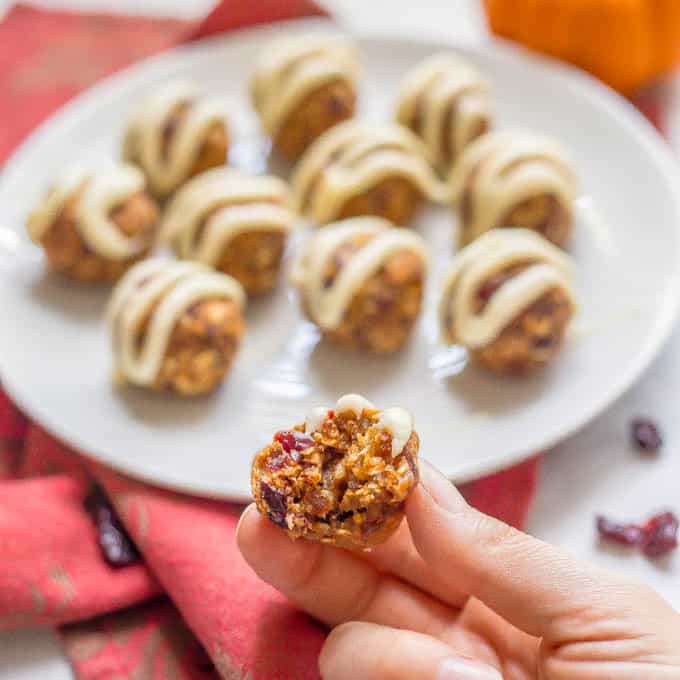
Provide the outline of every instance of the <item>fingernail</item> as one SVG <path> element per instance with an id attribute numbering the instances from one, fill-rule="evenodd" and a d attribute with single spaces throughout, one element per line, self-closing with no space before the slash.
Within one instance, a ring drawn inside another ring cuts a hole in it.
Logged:
<path id="1" fill-rule="evenodd" d="M 436 680 L 503 680 L 501 673 L 497 670 L 487 665 L 456 657 L 443 660 L 439 667 Z"/>
<path id="2" fill-rule="evenodd" d="M 243 521 L 247 514 L 249 514 L 255 507 L 255 503 L 252 503 L 246 507 L 239 518 L 236 528 L 235 535 L 238 535 L 239 530 Z"/>
<path id="3" fill-rule="evenodd" d="M 420 467 L 421 480 L 425 489 L 435 502 L 444 509 L 450 511 L 458 510 L 465 505 L 465 501 L 454 485 L 435 468 L 426 461 L 421 460 Z"/>

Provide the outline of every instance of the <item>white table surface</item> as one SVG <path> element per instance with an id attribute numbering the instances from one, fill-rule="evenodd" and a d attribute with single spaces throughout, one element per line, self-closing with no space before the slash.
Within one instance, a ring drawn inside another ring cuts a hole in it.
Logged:
<path id="1" fill-rule="evenodd" d="M 680 328 L 642 381 L 603 415 L 580 433 L 550 452 L 545 458 L 538 494 L 531 513 L 528 528 L 534 534 L 548 541 L 564 546 L 575 554 L 647 581 L 680 610 L 680 553 L 666 562 L 654 563 L 640 556 L 600 548 L 593 531 L 593 516 L 601 511 L 614 517 L 637 519 L 666 508 L 680 509 L 680 420 L 675 420 L 680 389 Z M 477 41 L 486 39 L 486 32 L 476 0 L 325 0 L 326 4 L 343 25 L 397 35 L 427 35 L 450 40 Z M 72 677 L 53 633 L 45 628 L 0 634 L 0 680 L 13 679 L 65 680 Z M 42 6 L 113 10 L 188 17 L 201 16 L 212 6 L 213 0 L 38 0 Z M 661 456 L 647 459 L 633 451 L 628 442 L 628 426 L 631 416 L 649 414 L 663 426 L 666 442 Z M 674 85 L 672 131 L 673 146 L 680 154 L 680 76 Z M 7 0 L 0 0 L 0 17 L 11 3 Z"/>

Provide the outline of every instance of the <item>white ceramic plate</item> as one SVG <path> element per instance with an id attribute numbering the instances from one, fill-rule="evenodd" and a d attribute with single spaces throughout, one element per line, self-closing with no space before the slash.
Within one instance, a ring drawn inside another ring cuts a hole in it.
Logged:
<path id="1" fill-rule="evenodd" d="M 426 310 L 409 347 L 391 358 L 363 357 L 319 342 L 315 329 L 299 317 L 294 297 L 283 282 L 276 294 L 251 304 L 247 312 L 249 331 L 233 373 L 216 395 L 191 401 L 111 386 L 109 344 L 102 317 L 108 290 L 93 290 L 44 274 L 41 252 L 23 236 L 25 214 L 64 165 L 75 160 L 106 162 L 116 155 L 124 120 L 137 101 L 158 84 L 178 76 L 196 81 L 205 91 L 222 95 L 235 133 L 234 162 L 251 168 L 261 166 L 264 142 L 247 100 L 247 76 L 255 56 L 274 32 L 319 29 L 318 21 L 269 27 L 184 47 L 148 60 L 104 82 L 73 101 L 34 133 L 7 164 L 0 185 L 0 221 L 9 231 L 0 232 L 0 308 L 4 318 L 0 342 L 0 374 L 7 390 L 29 414 L 76 448 L 130 474 L 196 493 L 242 499 L 249 496 L 249 467 L 252 454 L 269 439 L 273 431 L 300 421 L 311 405 L 332 404 L 337 396 L 348 391 L 362 392 L 381 406 L 400 405 L 413 410 L 422 442 L 422 453 L 455 480 L 469 479 L 510 464 L 558 441 L 592 419 L 637 379 L 669 333 L 677 309 L 680 265 L 680 205 L 676 168 L 663 142 L 631 106 L 586 76 L 498 45 L 460 50 L 492 80 L 498 124 L 530 128 L 556 136 L 570 149 L 584 190 L 573 249 L 583 304 L 567 349 L 549 372 L 525 382 L 497 379 L 469 366 L 461 372 L 461 353 L 439 346 L 434 310 L 439 276 L 452 251 L 455 219 L 445 208 L 426 211 L 415 226 L 432 244 L 432 271 Z M 358 39 L 365 71 L 361 83 L 361 114 L 381 120 L 390 115 L 399 78 L 407 67 L 446 45 L 364 37 Z"/>

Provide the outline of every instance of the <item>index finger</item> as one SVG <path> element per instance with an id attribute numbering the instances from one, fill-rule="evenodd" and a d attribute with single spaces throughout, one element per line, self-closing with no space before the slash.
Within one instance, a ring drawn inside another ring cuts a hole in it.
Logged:
<path id="1" fill-rule="evenodd" d="M 642 628 L 665 610 L 661 598 L 650 593 L 641 585 L 574 558 L 564 551 L 521 532 L 470 507 L 454 487 L 430 465 L 421 460 L 421 482 L 407 500 L 407 518 L 416 548 L 432 571 L 470 593 L 520 629 L 537 637 L 549 637 L 552 641 L 588 636 L 588 629 L 604 621 L 636 621 Z"/>

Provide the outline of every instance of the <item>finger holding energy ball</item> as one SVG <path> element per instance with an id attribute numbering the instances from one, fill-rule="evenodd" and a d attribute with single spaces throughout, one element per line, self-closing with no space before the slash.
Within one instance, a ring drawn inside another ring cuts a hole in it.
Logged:
<path id="1" fill-rule="evenodd" d="M 252 492 L 259 512 L 286 531 L 290 537 L 323 542 L 350 549 L 368 549 L 386 541 L 396 530 L 404 517 L 404 503 L 418 481 L 418 459 L 419 440 L 410 414 L 402 408 L 380 410 L 360 395 L 351 394 L 341 397 L 332 409 L 321 407 L 312 409 L 303 424 L 275 434 L 272 443 L 257 453 L 253 461 L 251 474 Z"/>
<path id="2" fill-rule="evenodd" d="M 123 164 L 99 169 L 73 167 L 61 175 L 29 216 L 27 227 L 30 237 L 44 249 L 50 269 L 76 280 L 94 282 L 108 282 L 117 279 L 134 263 L 147 255 L 153 244 L 158 221 L 158 208 L 154 200 L 146 192 L 144 175 L 134 166 Z"/>
<path id="3" fill-rule="evenodd" d="M 242 311 L 246 296 L 236 279 L 214 271 L 198 263 L 170 261 L 158 258 L 143 261 L 131 269 L 115 288 L 108 306 L 107 315 L 114 355 L 114 380 L 121 384 L 132 384 L 152 390 L 172 392 L 186 396 L 202 394 L 214 389 L 223 379 L 234 360 L 244 328 Z"/>

